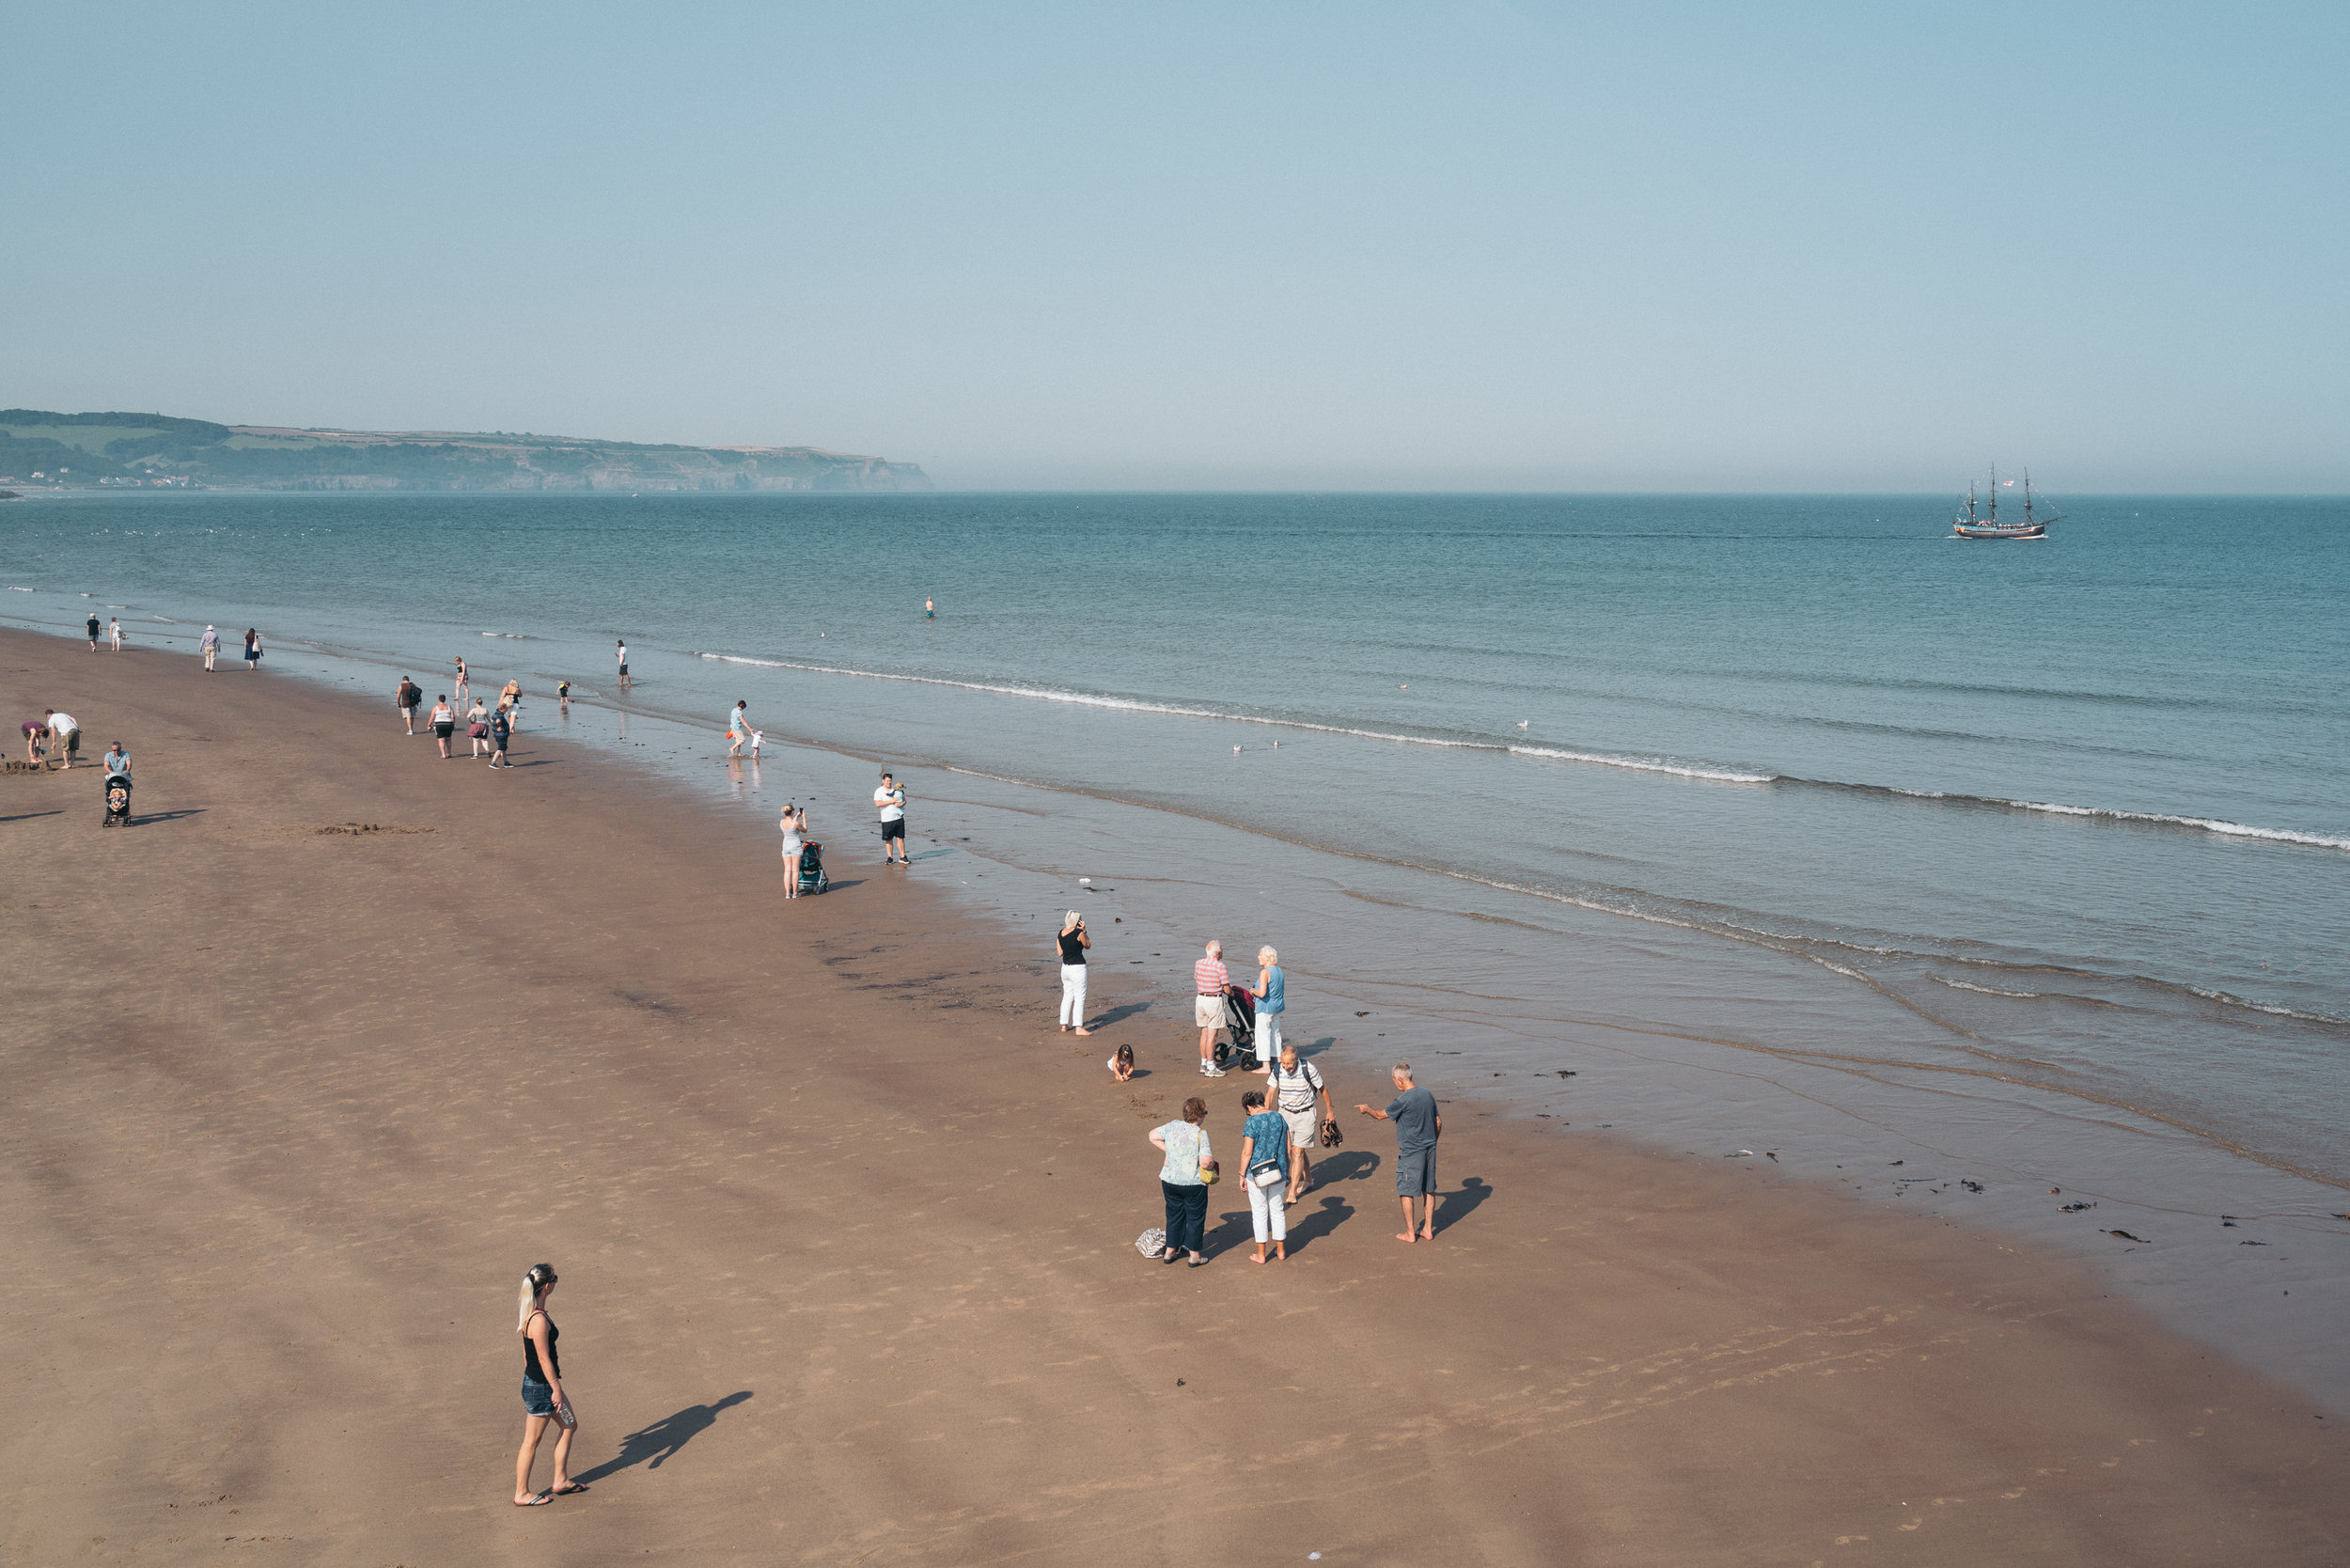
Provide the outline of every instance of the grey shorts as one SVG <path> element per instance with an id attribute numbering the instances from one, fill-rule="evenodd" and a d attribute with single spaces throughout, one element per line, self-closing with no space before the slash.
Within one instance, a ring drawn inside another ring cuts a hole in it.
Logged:
<path id="1" fill-rule="evenodd" d="M 1291 1143 L 1293 1149 L 1311 1150 L 1317 1143 L 1319 1129 L 1316 1108 L 1310 1105 L 1302 1111 L 1279 1111 L 1289 1129 Z"/>
<path id="2" fill-rule="evenodd" d="M 1431 1149 L 1411 1152 L 1399 1152 L 1396 1165 L 1398 1194 L 1406 1198 L 1435 1193 L 1435 1149 Z"/>

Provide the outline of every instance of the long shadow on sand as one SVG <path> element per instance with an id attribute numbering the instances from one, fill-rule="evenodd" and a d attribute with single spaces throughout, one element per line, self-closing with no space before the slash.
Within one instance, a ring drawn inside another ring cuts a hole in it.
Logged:
<path id="1" fill-rule="evenodd" d="M 1111 1027 L 1136 1015 L 1149 1011 L 1152 1004 L 1147 1001 L 1119 1005 L 1088 1021 L 1088 1027 L 1096 1031 Z"/>
<path id="2" fill-rule="evenodd" d="M 1465 1179 L 1462 1189 L 1456 1192 L 1439 1194 L 1435 1215 L 1437 1228 L 1440 1231 L 1450 1228 L 1467 1218 L 1494 1191 L 1483 1178 L 1470 1177 Z"/>
<path id="3" fill-rule="evenodd" d="M 589 1483 L 642 1463 L 656 1469 L 695 1436 L 715 1424 L 718 1412 L 753 1398 L 750 1390 L 741 1390 L 710 1403 L 692 1405 L 623 1437 L 618 1456 L 587 1471 L 575 1473 L 572 1479 L 582 1483 Z"/>

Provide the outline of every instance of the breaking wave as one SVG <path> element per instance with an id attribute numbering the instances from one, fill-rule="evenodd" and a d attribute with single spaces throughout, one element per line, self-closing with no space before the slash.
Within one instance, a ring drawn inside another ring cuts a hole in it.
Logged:
<path id="1" fill-rule="evenodd" d="M 696 651 L 697 659 L 751 666 L 932 686 L 1112 711 L 1206 719 L 1441 749 L 1484 752 L 1662 775 L 1710 782 L 1847 792 L 1957 807 L 2023 811 L 2213 834 L 2220 837 L 2350 852 L 2350 838 L 2182 814 L 2148 812 L 1805 777 L 1717 762 L 1594 751 L 1490 739 L 1436 736 L 1010 682 L 989 682 Z"/>

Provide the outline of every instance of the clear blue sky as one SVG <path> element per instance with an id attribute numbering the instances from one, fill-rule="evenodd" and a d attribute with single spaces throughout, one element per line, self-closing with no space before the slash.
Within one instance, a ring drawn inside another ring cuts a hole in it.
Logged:
<path id="1" fill-rule="evenodd" d="M 697 443 L 805 443 L 924 462 L 947 486 L 1950 490 L 1986 460 L 2029 465 L 2054 490 L 2350 490 L 2350 5 L 15 5 L 8 10 L 8 87 L 0 96 L 0 402 L 357 428 L 509 429 Z"/>

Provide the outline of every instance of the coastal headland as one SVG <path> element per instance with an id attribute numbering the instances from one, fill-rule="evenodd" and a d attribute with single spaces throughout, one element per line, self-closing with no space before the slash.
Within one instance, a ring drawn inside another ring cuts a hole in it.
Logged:
<path id="1" fill-rule="evenodd" d="M 517 432 L 372 431 L 215 423 L 157 415 L 0 409 L 0 482 L 39 493 L 108 487 L 358 491 L 535 492 L 541 491 L 721 492 L 930 490 L 932 482 L 918 465 L 805 447 L 650 444 Z"/>
<path id="2" fill-rule="evenodd" d="M 1436 1243 L 1398 1245 L 1387 1129 L 1355 1117 L 1295 1217 L 1289 1262 L 1252 1268 L 1235 1184 L 1211 1191 L 1209 1267 L 1161 1268 L 1132 1246 L 1160 1212 L 1149 1129 L 1202 1093 L 1214 1137 L 1236 1144 L 1244 1077 L 1198 1079 L 1187 1023 L 1144 1008 L 1088 1042 L 1056 1035 L 1047 965 L 943 893 L 841 841 L 825 897 L 783 903 L 776 854 L 692 795 L 525 726 L 510 774 L 435 758 L 389 705 L 150 650 L 94 656 L 76 641 L 0 631 L 0 687 L 25 719 L 58 706 L 82 720 L 87 758 L 119 738 L 136 760 L 133 825 L 102 826 L 98 769 L 0 775 L 12 885 L 5 930 L 5 1432 L 0 1533 L 8 1562 L 606 1562 L 1555 1564 L 2342 1562 L 2350 1553 L 2350 1464 L 2325 1411 L 2110 1298 L 2095 1277 L 1995 1237 L 1492 1114 L 1464 1097 L 1447 1106 Z M 574 1472 L 592 1491 L 524 1512 L 507 1500 L 521 1414 L 515 1284 L 540 1260 L 559 1269 L 564 1381 L 583 1418 Z M 1319 1058 L 1340 1104 L 1385 1099 L 1385 1067 L 1354 1048 Z M 1100 1058 L 1126 1039 L 1149 1075 L 1115 1086 Z M 1097 1014 L 1144 994 L 1104 972 Z"/>

